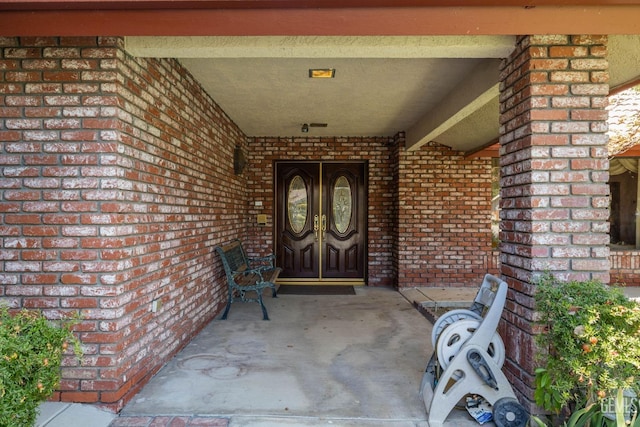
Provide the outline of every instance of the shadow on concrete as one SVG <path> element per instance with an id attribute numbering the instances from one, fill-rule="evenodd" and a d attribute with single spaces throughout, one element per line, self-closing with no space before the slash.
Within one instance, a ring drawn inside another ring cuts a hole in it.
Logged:
<path id="1" fill-rule="evenodd" d="M 234 303 L 227 320 L 213 320 L 191 343 L 160 371 L 122 411 L 121 417 L 198 415 L 227 418 L 230 426 L 301 426 L 322 425 L 345 426 L 427 426 L 424 402 L 418 392 L 430 348 L 431 323 L 401 294 L 394 290 L 363 287 L 357 289 L 356 295 L 320 296 L 282 295 L 275 299 L 265 298 L 271 321 L 263 321 L 258 303 Z M 478 425 L 463 413 L 452 417 L 450 425 Z"/>

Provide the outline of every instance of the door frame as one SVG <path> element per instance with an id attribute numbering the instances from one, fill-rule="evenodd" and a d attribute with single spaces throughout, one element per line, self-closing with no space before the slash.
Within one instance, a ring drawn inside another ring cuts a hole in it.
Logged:
<path id="1" fill-rule="evenodd" d="M 363 256 L 363 278 L 292 278 L 278 277 L 278 284 L 297 285 L 345 285 L 362 286 L 367 285 L 368 275 L 368 182 L 369 163 L 368 160 L 338 161 L 340 160 L 320 160 L 275 160 L 273 163 L 273 198 L 274 202 L 273 223 L 273 253 L 276 254 L 276 265 L 278 262 L 278 246 L 279 242 L 278 227 L 279 215 L 285 214 L 280 212 L 280 207 L 277 202 L 278 198 L 277 196 L 278 188 L 277 184 L 278 178 L 278 165 L 315 164 L 357 164 L 362 165 L 363 175 L 363 195 L 364 223 L 362 224 L 364 236 L 364 245 L 365 253 Z M 320 254 L 320 262 L 322 262 L 322 254 Z M 319 186 L 322 187 L 322 181 Z"/>

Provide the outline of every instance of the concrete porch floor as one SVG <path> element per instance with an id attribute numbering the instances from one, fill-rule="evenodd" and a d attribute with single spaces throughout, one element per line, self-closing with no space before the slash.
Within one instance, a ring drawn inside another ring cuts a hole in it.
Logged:
<path id="1" fill-rule="evenodd" d="M 301 426 L 428 427 L 425 405 L 418 391 L 425 366 L 431 351 L 430 337 L 432 324 L 414 306 L 415 299 L 436 300 L 441 304 L 468 306 L 476 291 L 450 292 L 425 288 L 400 292 L 390 289 L 361 287 L 351 296 L 308 296 L 282 295 L 275 299 L 264 298 L 272 321 L 263 321 L 258 303 L 234 303 L 227 320 L 214 320 L 182 351 L 162 369 L 124 409 L 119 416 L 100 420 L 91 416 L 71 425 L 67 420 L 77 408 L 74 404 L 66 412 L 67 422 L 57 424 L 55 418 L 37 425 L 49 427 L 75 426 L 114 427 L 191 425 L 240 427 Z M 447 426 L 479 426 L 465 411 L 456 411 L 447 418 Z"/>
<path id="2" fill-rule="evenodd" d="M 431 353 L 430 337 L 432 324 L 428 319 L 450 309 L 469 306 L 477 291 L 473 288 L 414 288 L 401 291 L 365 287 L 357 289 L 355 296 L 305 296 L 283 295 L 276 299 L 264 298 L 272 321 L 262 321 L 259 306 L 254 303 L 234 303 L 227 321 L 215 320 L 149 382 L 118 416 L 90 405 L 47 402 L 42 405 L 37 427 L 132 427 L 195 426 L 240 427 L 301 426 L 428 427 L 426 411 L 418 390 L 427 358 Z M 463 410 L 449 415 L 446 426 L 479 426 Z M 625 288 L 625 295 L 640 302 L 640 288 Z"/>

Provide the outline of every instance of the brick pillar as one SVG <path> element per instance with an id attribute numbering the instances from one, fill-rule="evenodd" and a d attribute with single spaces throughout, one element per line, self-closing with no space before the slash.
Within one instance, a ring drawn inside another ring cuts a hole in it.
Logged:
<path id="1" fill-rule="evenodd" d="M 608 235 L 609 197 L 606 122 L 606 106 L 608 91 L 608 64 L 606 58 L 607 36 L 547 36 L 521 36 L 511 57 L 504 61 L 501 73 L 500 157 L 501 173 L 501 273 L 511 286 L 501 328 L 507 350 L 505 369 L 522 403 L 533 409 L 533 374 L 535 367 L 534 324 L 534 308 L 535 278 L 547 270 L 563 280 L 599 279 L 605 283 L 609 282 Z"/>
<path id="2" fill-rule="evenodd" d="M 83 319 L 75 329 L 85 351 L 81 362 L 65 357 L 60 389 L 53 398 L 65 401 L 98 402 L 117 411 L 225 305 L 227 294 L 223 269 L 212 248 L 235 237 L 245 238 L 247 201 L 244 179 L 233 174 L 233 148 L 244 142 L 245 136 L 176 60 L 132 58 L 123 49 L 123 39 L 113 37 L 0 37 L 0 298 L 11 306 L 41 310 L 49 319 L 77 315 Z"/>

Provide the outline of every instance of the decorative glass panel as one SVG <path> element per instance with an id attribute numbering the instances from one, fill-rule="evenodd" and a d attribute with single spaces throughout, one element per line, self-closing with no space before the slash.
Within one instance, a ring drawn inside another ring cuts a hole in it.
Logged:
<path id="1" fill-rule="evenodd" d="M 292 228 L 295 233 L 300 233 L 303 229 L 306 223 L 307 218 L 308 200 L 307 190 L 303 179 L 298 174 L 290 182 L 287 199 L 287 205 L 289 222 Z"/>
<path id="2" fill-rule="evenodd" d="M 352 208 L 352 201 L 351 188 L 349 182 L 344 176 L 340 176 L 336 181 L 333 191 L 333 215 L 336 228 L 339 233 L 344 233 L 348 228 L 351 222 Z"/>

